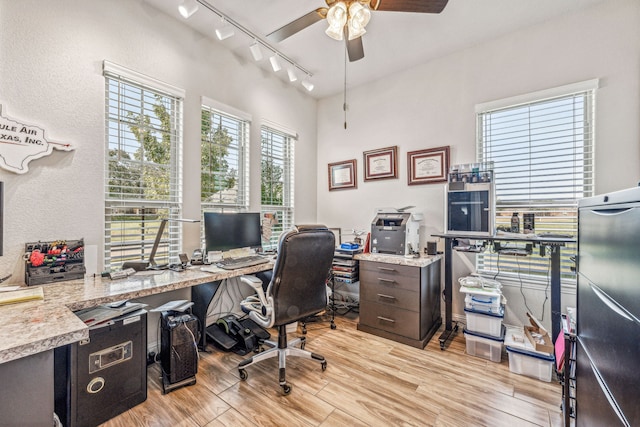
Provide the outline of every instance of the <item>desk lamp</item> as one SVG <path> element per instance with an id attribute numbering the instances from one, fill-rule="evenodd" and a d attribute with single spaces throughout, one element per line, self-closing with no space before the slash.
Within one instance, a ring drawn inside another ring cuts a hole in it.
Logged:
<path id="1" fill-rule="evenodd" d="M 159 270 L 167 268 L 167 265 L 158 265 L 154 259 L 156 254 L 163 234 L 166 227 L 167 222 L 171 221 L 176 222 L 183 222 L 196 223 L 201 221 L 199 220 L 178 218 L 178 219 L 166 219 L 162 219 L 156 235 L 148 261 L 128 261 L 123 264 L 122 269 L 131 268 L 138 271 L 149 269 L 152 270 Z"/>

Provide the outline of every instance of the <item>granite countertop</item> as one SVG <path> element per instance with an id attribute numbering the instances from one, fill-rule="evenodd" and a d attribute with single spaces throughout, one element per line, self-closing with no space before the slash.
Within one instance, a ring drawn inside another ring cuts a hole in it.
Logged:
<path id="1" fill-rule="evenodd" d="M 44 300 L 31 301 L 0 306 L 0 318 L 4 321 L 0 330 L 0 363 L 4 363 L 78 341 L 89 337 L 89 328 L 72 312 L 114 301 L 138 298 L 193 286 L 246 274 L 252 274 L 274 265 L 270 263 L 237 270 L 216 269 L 212 272 L 201 271 L 199 267 L 192 267 L 182 272 L 166 270 L 158 274 L 143 275 L 139 273 L 120 280 L 90 276 L 81 279 L 42 285 L 44 293 Z"/>
<path id="2" fill-rule="evenodd" d="M 402 255 L 396 255 L 372 253 L 355 254 L 354 259 L 362 261 L 368 261 L 410 266 L 421 267 L 427 266 L 434 262 L 438 261 L 443 257 L 440 255 L 421 255 L 418 257 L 406 257 Z"/>

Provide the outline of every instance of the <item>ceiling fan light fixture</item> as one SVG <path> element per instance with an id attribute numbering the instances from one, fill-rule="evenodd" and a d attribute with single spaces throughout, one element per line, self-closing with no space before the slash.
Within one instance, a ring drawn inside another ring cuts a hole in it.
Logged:
<path id="1" fill-rule="evenodd" d="M 371 14 L 369 9 L 356 1 L 349 6 L 348 33 L 348 39 L 351 40 L 360 37 L 366 33 L 366 29 L 365 28 L 371 18 Z"/>
<path id="2" fill-rule="evenodd" d="M 289 67 L 287 70 L 288 77 L 290 81 L 290 82 L 294 82 L 298 79 L 294 69 L 292 68 L 294 67 Z"/>
<path id="3" fill-rule="evenodd" d="M 275 54 L 269 58 L 272 68 L 274 72 L 277 72 L 281 70 L 281 66 L 279 61 L 278 58 L 277 54 Z"/>
<path id="4" fill-rule="evenodd" d="M 262 60 L 263 56 L 262 51 L 258 42 L 254 40 L 254 43 L 250 45 L 250 47 L 249 48 L 253 58 L 256 62 Z"/>
<path id="5" fill-rule="evenodd" d="M 178 5 L 178 10 L 181 16 L 186 19 L 190 18 L 198 9 L 198 5 L 195 0 L 182 0 L 179 6 Z"/>
<path id="6" fill-rule="evenodd" d="M 326 18 L 329 25 L 325 32 L 328 36 L 336 40 L 343 40 L 344 25 L 347 23 L 348 14 L 347 7 L 344 2 L 340 1 L 329 8 Z"/>

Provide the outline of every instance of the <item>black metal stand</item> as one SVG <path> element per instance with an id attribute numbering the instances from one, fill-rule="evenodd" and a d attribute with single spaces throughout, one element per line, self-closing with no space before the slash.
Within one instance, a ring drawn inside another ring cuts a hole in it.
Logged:
<path id="1" fill-rule="evenodd" d="M 537 236 L 529 238 L 494 236 L 483 236 L 459 234 L 433 234 L 433 237 L 445 238 L 445 276 L 444 281 L 445 287 L 444 291 L 445 303 L 445 328 L 440 337 L 440 346 L 443 351 L 447 341 L 452 338 L 458 327 L 457 322 L 452 322 L 452 293 L 453 283 L 452 250 L 455 239 L 466 239 L 490 242 L 499 241 L 527 242 L 547 247 L 550 252 L 551 319 L 552 329 L 552 341 L 554 342 L 560 333 L 561 305 L 561 282 L 560 263 L 561 248 L 566 243 L 575 242 L 575 238 L 542 238 Z"/>

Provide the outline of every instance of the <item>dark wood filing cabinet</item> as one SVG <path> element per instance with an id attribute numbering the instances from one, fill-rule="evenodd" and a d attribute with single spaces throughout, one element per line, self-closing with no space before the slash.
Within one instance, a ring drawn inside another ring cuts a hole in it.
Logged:
<path id="1" fill-rule="evenodd" d="M 360 255 L 360 316 L 358 326 L 359 330 L 409 345 L 419 348 L 423 348 L 442 323 L 440 304 L 440 256 L 410 259 L 391 255 L 387 256 L 371 254 L 368 261 L 366 255 Z"/>

